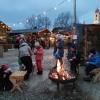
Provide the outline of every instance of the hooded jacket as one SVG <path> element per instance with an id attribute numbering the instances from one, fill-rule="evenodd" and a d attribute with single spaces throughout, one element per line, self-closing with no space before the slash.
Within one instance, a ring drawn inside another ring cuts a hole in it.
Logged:
<path id="1" fill-rule="evenodd" d="M 31 56 L 32 54 L 31 48 L 29 47 L 27 43 L 23 43 L 20 45 L 19 52 L 19 57 Z"/>
<path id="2" fill-rule="evenodd" d="M 96 66 L 96 67 L 100 67 L 100 56 L 98 52 L 95 53 L 95 54 L 91 56 L 88 60 L 88 63 Z"/>

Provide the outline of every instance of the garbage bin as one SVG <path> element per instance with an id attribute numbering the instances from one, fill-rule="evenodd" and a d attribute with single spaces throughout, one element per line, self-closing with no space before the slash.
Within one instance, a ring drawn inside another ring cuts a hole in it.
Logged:
<path id="1" fill-rule="evenodd" d="M 3 53 L 4 49 L 3 51 L 3 47 L 4 46 L 0 45 L 0 57 L 3 57 Z"/>

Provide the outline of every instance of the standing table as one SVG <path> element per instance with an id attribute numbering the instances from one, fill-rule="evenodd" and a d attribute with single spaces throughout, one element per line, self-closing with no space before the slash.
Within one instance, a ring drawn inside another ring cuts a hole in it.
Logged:
<path id="1" fill-rule="evenodd" d="M 27 72 L 28 71 L 17 71 L 13 72 L 10 76 L 10 80 L 13 84 L 13 87 L 11 91 L 13 92 L 15 89 L 20 90 L 18 91 L 23 92 L 21 88 L 21 86 L 24 82 L 24 77 Z"/>

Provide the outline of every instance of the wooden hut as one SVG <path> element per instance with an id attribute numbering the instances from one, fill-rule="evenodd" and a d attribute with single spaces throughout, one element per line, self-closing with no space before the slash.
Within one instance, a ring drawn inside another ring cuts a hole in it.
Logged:
<path id="1" fill-rule="evenodd" d="M 100 25 L 98 24 L 77 24 L 76 27 L 77 27 L 77 31 L 78 39 L 79 47 L 81 50 L 82 51 L 83 51 L 84 56 L 86 56 L 88 51 L 92 48 L 96 48 L 99 52 L 100 50 Z"/>
<path id="2" fill-rule="evenodd" d="M 6 35 L 7 31 L 10 31 L 11 29 L 11 28 L 7 26 L 4 22 L 0 21 L 0 39 L 2 42 L 5 38 L 6 40 L 7 34 Z"/>

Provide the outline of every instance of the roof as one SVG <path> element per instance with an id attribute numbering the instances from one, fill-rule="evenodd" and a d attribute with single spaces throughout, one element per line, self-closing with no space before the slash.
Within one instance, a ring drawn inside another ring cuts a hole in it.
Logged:
<path id="1" fill-rule="evenodd" d="M 39 31 L 36 29 L 21 29 L 19 30 L 12 30 L 7 33 L 25 33 L 34 32 L 34 33 Z"/>
<path id="2" fill-rule="evenodd" d="M 77 31 L 80 31 L 83 32 L 87 30 L 88 32 L 92 32 L 96 33 L 99 32 L 100 34 L 100 24 L 76 24 L 76 27 Z M 79 32 L 79 33 L 80 33 L 81 32 Z"/>
<path id="3" fill-rule="evenodd" d="M 47 33 L 45 34 L 49 36 L 51 32 L 47 29 L 42 29 L 44 30 L 40 30 L 38 33 L 39 37 L 40 36 L 46 35 L 44 34 Z"/>
<path id="4" fill-rule="evenodd" d="M 36 33 L 40 32 L 45 31 L 44 29 L 21 29 L 19 30 L 12 30 L 8 32 L 6 32 L 10 35 L 15 35 L 28 33 Z M 46 30 L 46 31 L 47 31 L 48 30 Z"/>
<path id="5" fill-rule="evenodd" d="M 1 19 L 0 22 L 1 23 L 2 23 Z"/>
<path id="6" fill-rule="evenodd" d="M 97 8 L 95 11 L 95 13 L 99 13 L 99 9 Z"/>
<path id="7" fill-rule="evenodd" d="M 40 30 L 39 33 L 49 33 L 51 32 L 47 29 L 42 29 L 44 30 Z"/>
<path id="8" fill-rule="evenodd" d="M 77 28 L 79 26 L 85 26 L 89 27 L 92 26 L 96 27 L 100 27 L 100 24 L 76 24 Z"/>
<path id="9" fill-rule="evenodd" d="M 52 32 L 56 33 L 61 32 L 65 32 L 70 31 L 70 29 L 61 27 L 56 27 L 54 28 L 53 28 Z"/>
<path id="10" fill-rule="evenodd" d="M 4 23 L 5 22 L 0 21 L 0 29 L 4 31 L 10 31 L 12 29 L 8 26 Z"/>

